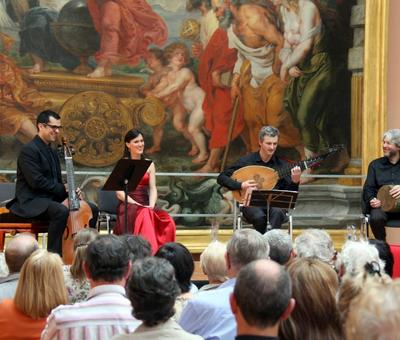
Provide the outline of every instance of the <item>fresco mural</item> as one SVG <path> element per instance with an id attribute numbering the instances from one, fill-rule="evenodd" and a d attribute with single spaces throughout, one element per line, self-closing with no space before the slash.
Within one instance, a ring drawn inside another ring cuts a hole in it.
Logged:
<path id="1" fill-rule="evenodd" d="M 278 153 L 289 160 L 298 160 L 314 156 L 335 144 L 348 144 L 350 124 L 350 75 L 346 70 L 347 50 L 351 44 L 350 11 L 354 1 L 333 0 L 148 0 L 0 0 L 0 170 L 14 170 L 20 146 L 35 134 L 34 118 L 43 108 L 51 108 L 61 113 L 63 125 L 63 134 L 74 147 L 77 170 L 110 171 L 123 152 L 123 137 L 128 129 L 138 126 L 145 134 L 146 154 L 155 161 L 159 172 L 219 172 L 221 165 L 232 162 L 245 153 L 258 149 L 257 133 L 262 125 L 274 125 L 281 130 Z M 228 213 L 232 207 L 213 179 L 199 176 L 186 178 L 159 177 L 161 202 L 169 212 Z M 323 173 L 342 172 L 349 160 L 345 150 L 316 171 Z M 83 177 L 81 181 L 89 193 L 102 184 L 103 179 Z M 197 218 L 182 218 L 181 224 L 195 226 L 204 224 L 206 220 Z M 210 203 L 204 204 L 207 197 L 211 197 Z"/>

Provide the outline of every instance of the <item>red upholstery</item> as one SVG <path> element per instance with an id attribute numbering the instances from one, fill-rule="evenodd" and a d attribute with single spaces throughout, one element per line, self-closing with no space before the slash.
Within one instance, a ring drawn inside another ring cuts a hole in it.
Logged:
<path id="1" fill-rule="evenodd" d="M 400 246 L 396 245 L 390 245 L 390 248 L 393 254 L 394 259 L 393 274 L 392 278 L 396 278 L 400 277 Z"/>

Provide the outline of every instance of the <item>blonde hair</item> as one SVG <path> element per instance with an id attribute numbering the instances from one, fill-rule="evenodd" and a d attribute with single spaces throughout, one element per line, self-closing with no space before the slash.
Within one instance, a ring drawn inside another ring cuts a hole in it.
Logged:
<path id="1" fill-rule="evenodd" d="M 85 259 L 86 250 L 89 243 L 93 241 L 98 235 L 98 230 L 91 228 L 86 228 L 79 231 L 75 237 L 74 242 L 74 255 L 70 270 L 72 277 L 77 280 L 83 281 L 87 278 L 83 269 L 83 263 Z"/>
<path id="2" fill-rule="evenodd" d="M 350 305 L 348 319 L 345 328 L 346 338 L 353 340 L 382 340 L 397 339 L 400 331 L 400 315 L 399 311 L 400 299 L 400 281 L 396 280 L 388 283 L 381 283 L 373 282 L 366 284 L 359 295 Z"/>
<path id="3" fill-rule="evenodd" d="M 331 266 L 317 259 L 305 258 L 296 258 L 287 264 L 287 269 L 292 280 L 292 296 L 296 302 L 296 306 L 289 318 L 281 323 L 279 338 L 283 340 L 312 339 L 342 339 L 342 332 L 339 314 L 336 302 L 336 295 L 338 287 L 338 278 L 336 273 Z"/>
<path id="4" fill-rule="evenodd" d="M 210 282 L 211 281 L 224 282 L 228 279 L 227 274 L 227 269 L 225 259 L 226 248 L 226 244 L 218 241 L 213 241 L 206 247 L 200 256 L 200 263 L 203 273 L 207 275 Z"/>
<path id="5" fill-rule="evenodd" d="M 34 319 L 38 319 L 46 317 L 50 314 L 51 310 L 61 304 L 65 304 L 68 302 L 62 267 L 63 263 L 59 255 L 40 248 L 34 252 L 25 262 L 21 270 L 17 288 L 15 293 L 14 302 L 17 308 L 23 313 Z"/>

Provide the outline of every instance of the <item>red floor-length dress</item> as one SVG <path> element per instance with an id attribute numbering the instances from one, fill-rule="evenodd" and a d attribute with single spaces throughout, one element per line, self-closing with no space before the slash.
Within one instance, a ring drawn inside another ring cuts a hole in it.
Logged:
<path id="1" fill-rule="evenodd" d="M 135 235 L 140 235 L 149 241 L 152 247 L 152 251 L 153 255 L 164 243 L 175 241 L 176 227 L 174 221 L 168 213 L 156 207 L 153 209 L 146 207 L 139 206 L 135 204 L 128 204 L 128 233 L 132 233 Z M 145 205 L 149 205 L 149 173 L 146 173 L 141 180 L 134 192 L 129 193 L 129 196 L 139 203 Z M 114 234 L 119 235 L 124 233 L 124 213 L 125 209 L 123 201 L 117 206 L 117 222 L 114 230 Z"/>

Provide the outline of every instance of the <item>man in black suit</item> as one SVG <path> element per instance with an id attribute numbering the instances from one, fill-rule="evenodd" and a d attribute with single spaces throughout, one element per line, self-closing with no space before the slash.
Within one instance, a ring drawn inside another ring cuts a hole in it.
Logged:
<path id="1" fill-rule="evenodd" d="M 62 181 L 60 163 L 57 153 L 49 144 L 56 141 L 61 129 L 61 120 L 59 115 L 55 112 L 48 110 L 42 112 L 38 115 L 36 124 L 38 129 L 38 134 L 28 143 L 23 146 L 17 160 L 17 170 L 16 197 L 8 205 L 9 210 L 14 214 L 20 217 L 27 218 L 36 218 L 49 220 L 48 237 L 48 250 L 62 255 L 62 236 L 67 223 L 69 213 L 69 209 L 61 203 L 68 197 L 65 185 Z M 89 226 L 94 227 L 97 219 L 98 210 L 91 204 L 93 216 Z"/>

